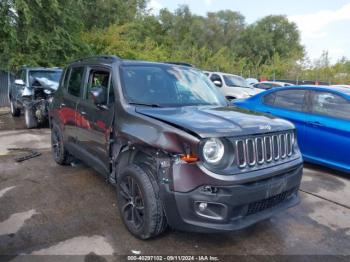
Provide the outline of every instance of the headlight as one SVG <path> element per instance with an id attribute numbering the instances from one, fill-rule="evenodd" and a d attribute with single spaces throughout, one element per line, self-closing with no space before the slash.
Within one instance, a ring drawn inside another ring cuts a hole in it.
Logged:
<path id="1" fill-rule="evenodd" d="M 48 94 L 52 94 L 52 91 L 50 90 L 44 89 L 44 93 L 50 95 Z"/>
<path id="2" fill-rule="evenodd" d="M 223 143 L 220 139 L 214 138 L 210 138 L 204 143 L 203 148 L 203 156 L 206 162 L 213 165 L 219 164 L 222 159 L 223 159 L 225 151 L 225 147 Z"/>

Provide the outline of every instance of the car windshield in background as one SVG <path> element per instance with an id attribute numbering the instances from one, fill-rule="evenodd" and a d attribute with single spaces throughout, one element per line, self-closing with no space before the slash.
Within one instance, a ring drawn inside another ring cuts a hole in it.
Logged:
<path id="1" fill-rule="evenodd" d="M 121 67 L 121 71 L 123 86 L 123 90 L 129 102 L 135 104 L 165 107 L 172 107 L 189 106 L 204 105 L 223 106 L 227 105 L 225 98 L 219 93 L 206 76 L 197 70 L 190 68 L 180 67 L 148 65 L 144 66 L 125 66 Z"/>
<path id="2" fill-rule="evenodd" d="M 60 79 L 62 72 L 62 70 L 52 71 L 51 69 L 50 71 L 44 70 L 37 70 L 33 71 L 30 71 L 29 74 L 29 81 L 31 86 L 35 81 L 35 79 L 39 78 L 40 79 L 44 79 L 44 78 L 50 81 L 52 81 L 57 83 L 61 80 Z"/>
<path id="3" fill-rule="evenodd" d="M 228 75 L 223 75 L 224 80 L 227 86 L 234 87 L 238 87 L 249 88 L 249 86 L 247 82 L 244 78 L 238 76 Z"/>

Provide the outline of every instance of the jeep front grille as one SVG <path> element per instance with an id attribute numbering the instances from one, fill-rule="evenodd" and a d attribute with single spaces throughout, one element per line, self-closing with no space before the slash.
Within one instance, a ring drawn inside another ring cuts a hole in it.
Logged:
<path id="1" fill-rule="evenodd" d="M 274 134 L 241 139 L 234 140 L 236 160 L 238 167 L 242 168 L 249 167 L 253 167 L 257 165 L 261 165 L 265 163 L 269 163 L 278 161 L 283 160 L 292 156 L 293 154 L 294 137 L 294 133 L 290 132 Z"/>

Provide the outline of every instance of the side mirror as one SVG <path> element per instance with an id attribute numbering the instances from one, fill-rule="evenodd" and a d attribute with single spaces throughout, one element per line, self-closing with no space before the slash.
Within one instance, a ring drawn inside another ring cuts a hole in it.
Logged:
<path id="1" fill-rule="evenodd" d="M 100 87 L 94 87 L 90 92 L 94 104 L 99 107 L 106 107 L 107 101 L 107 97 L 106 88 Z"/>
<path id="2" fill-rule="evenodd" d="M 218 87 L 222 87 L 222 82 L 218 80 L 214 80 L 213 83 Z"/>
<path id="3" fill-rule="evenodd" d="M 17 85 L 19 85 L 24 86 L 25 84 L 23 80 L 21 79 L 17 79 L 13 82 Z"/>

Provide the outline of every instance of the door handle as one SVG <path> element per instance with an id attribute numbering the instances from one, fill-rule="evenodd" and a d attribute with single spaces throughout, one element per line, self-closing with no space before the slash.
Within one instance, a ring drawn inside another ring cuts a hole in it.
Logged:
<path id="1" fill-rule="evenodd" d="M 309 121 L 308 124 L 319 127 L 325 126 L 323 124 L 317 121 Z"/>
<path id="2" fill-rule="evenodd" d="M 80 114 L 85 116 L 86 115 L 88 114 L 84 111 L 81 111 Z"/>
<path id="3" fill-rule="evenodd" d="M 65 103 L 61 103 L 60 106 L 60 108 L 65 107 L 67 105 Z"/>

